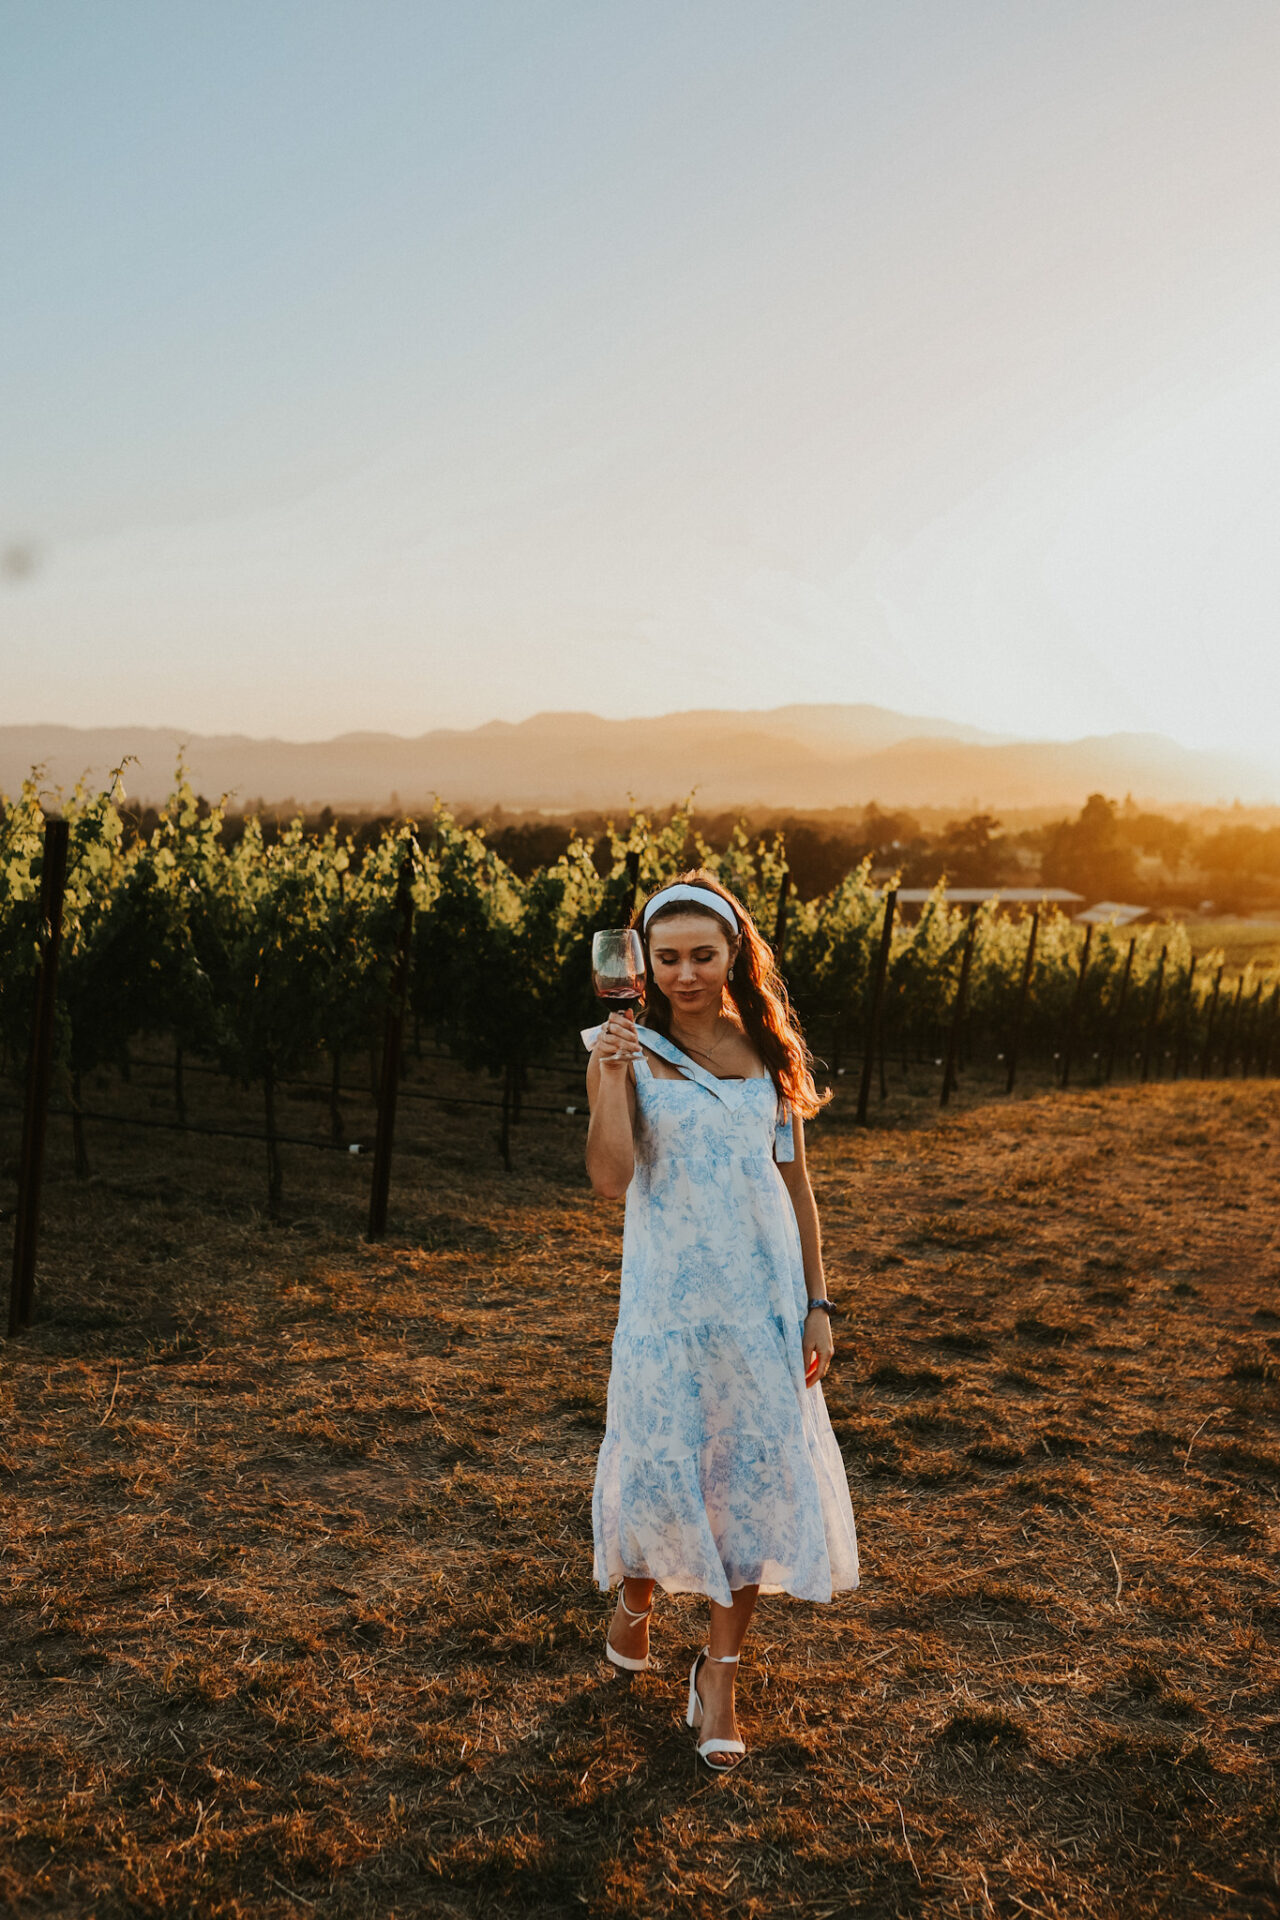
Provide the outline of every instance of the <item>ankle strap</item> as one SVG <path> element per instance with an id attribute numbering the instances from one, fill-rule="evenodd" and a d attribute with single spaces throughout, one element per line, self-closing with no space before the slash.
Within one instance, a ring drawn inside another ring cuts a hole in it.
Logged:
<path id="1" fill-rule="evenodd" d="M 653 1604 L 652 1600 L 644 1610 L 636 1612 L 630 1609 L 620 1591 L 618 1602 L 625 1614 L 632 1620 L 639 1620 L 646 1617 L 651 1613 Z"/>
<path id="2" fill-rule="evenodd" d="M 703 1651 L 703 1655 L 709 1662 L 719 1664 L 737 1664 L 740 1659 L 740 1654 L 736 1653 L 728 1656 L 716 1656 L 711 1654 L 708 1646 Z"/>

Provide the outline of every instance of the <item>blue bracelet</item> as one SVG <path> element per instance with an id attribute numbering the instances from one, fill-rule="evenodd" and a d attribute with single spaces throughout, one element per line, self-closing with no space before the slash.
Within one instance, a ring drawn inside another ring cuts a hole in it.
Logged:
<path id="1" fill-rule="evenodd" d="M 809 1298 L 808 1303 L 808 1311 L 820 1310 L 825 1312 L 829 1318 L 840 1311 L 833 1302 L 826 1298 Z"/>

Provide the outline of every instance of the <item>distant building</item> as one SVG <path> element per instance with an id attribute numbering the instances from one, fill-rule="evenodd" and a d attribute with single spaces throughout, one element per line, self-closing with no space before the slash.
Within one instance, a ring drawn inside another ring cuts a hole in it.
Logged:
<path id="1" fill-rule="evenodd" d="M 1110 901 L 1102 901 L 1073 916 L 1078 924 L 1102 925 L 1112 923 L 1118 926 L 1126 926 L 1150 920 L 1155 917 L 1152 909 L 1139 905 Z"/>
<path id="2" fill-rule="evenodd" d="M 999 909 L 1009 911 L 1020 909 L 1027 910 L 1049 906 L 1068 912 L 1082 904 L 1085 896 L 1067 889 L 1054 887 L 947 887 L 944 897 L 948 906 L 975 906 L 994 901 Z M 915 917 L 934 892 L 934 888 L 917 887 L 898 889 L 898 910 L 906 918 Z"/>

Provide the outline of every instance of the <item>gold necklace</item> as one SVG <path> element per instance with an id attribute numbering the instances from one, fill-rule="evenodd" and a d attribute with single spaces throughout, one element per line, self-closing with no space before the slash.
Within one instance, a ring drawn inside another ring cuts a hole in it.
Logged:
<path id="1" fill-rule="evenodd" d="M 690 1042 L 681 1040 L 680 1044 L 688 1051 L 696 1053 L 707 1059 L 713 1059 L 729 1036 L 726 1032 L 712 1049 L 703 1049 Z"/>

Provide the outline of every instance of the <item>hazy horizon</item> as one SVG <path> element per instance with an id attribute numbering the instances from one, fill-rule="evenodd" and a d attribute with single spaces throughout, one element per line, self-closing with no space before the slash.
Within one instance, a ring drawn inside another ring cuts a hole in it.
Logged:
<path id="1" fill-rule="evenodd" d="M 322 741 L 296 743 L 269 736 L 134 729 L 0 728 L 0 794 L 14 792 L 35 766 L 44 791 L 69 791 L 81 777 L 104 782 L 122 764 L 127 795 L 157 803 L 170 791 L 179 757 L 197 790 L 275 805 L 418 808 L 432 801 L 528 808 L 663 806 L 695 790 L 702 804 L 724 807 L 939 806 L 958 814 L 1049 806 L 1074 811 L 1097 791 L 1144 806 L 1275 807 L 1280 783 L 1240 757 L 1180 747 L 1158 734 L 1091 736 L 1075 742 L 1024 741 L 878 707 L 786 706 L 769 710 L 710 710 L 619 720 L 578 711 L 417 735 L 352 729 Z"/>
<path id="2" fill-rule="evenodd" d="M 748 707 L 706 705 L 629 710 L 626 714 L 608 714 L 592 706 L 543 707 L 509 718 L 494 715 L 474 722 L 432 724 L 411 730 L 400 726 L 338 726 L 329 732 L 308 734 L 256 730 L 246 727 L 182 726 L 170 720 L 74 722 L 48 719 L 12 722 L 0 716 L 0 727 L 63 728 L 86 732 L 151 731 L 190 733 L 193 737 L 236 736 L 261 744 L 326 745 L 350 737 L 372 734 L 411 742 L 434 732 L 472 733 L 495 727 L 525 727 L 540 721 L 578 717 L 612 722 L 618 720 L 651 721 L 696 717 L 700 714 L 737 715 L 747 719 L 773 715 L 794 707 L 816 711 L 828 705 L 834 712 L 860 706 L 920 723 L 921 729 L 940 728 L 940 733 L 921 732 L 922 739 L 946 737 L 955 729 L 990 743 L 1070 745 L 1097 739 L 1146 737 L 1189 748 L 1190 743 L 1152 728 L 1114 728 L 1070 734 L 1036 734 L 990 729 L 943 714 L 913 714 L 872 702 L 778 702 Z M 1252 764 L 1264 764 L 1254 757 Z"/>
<path id="3" fill-rule="evenodd" d="M 19 290 L 0 317 L 0 646 L 6 723 L 165 726 L 312 742 L 354 730 L 417 733 L 567 709 L 621 717 L 702 708 L 867 702 L 1035 740 L 1142 731 L 1280 766 L 1280 558 L 1272 530 L 1280 478 L 1279 12 L 1258 0 L 1069 0 L 1027 10 L 1003 0 L 680 4 L 476 5 L 231 0 L 213 13 L 146 0 L 8 7 L 0 140 L 9 191 L 0 224 Z"/>

